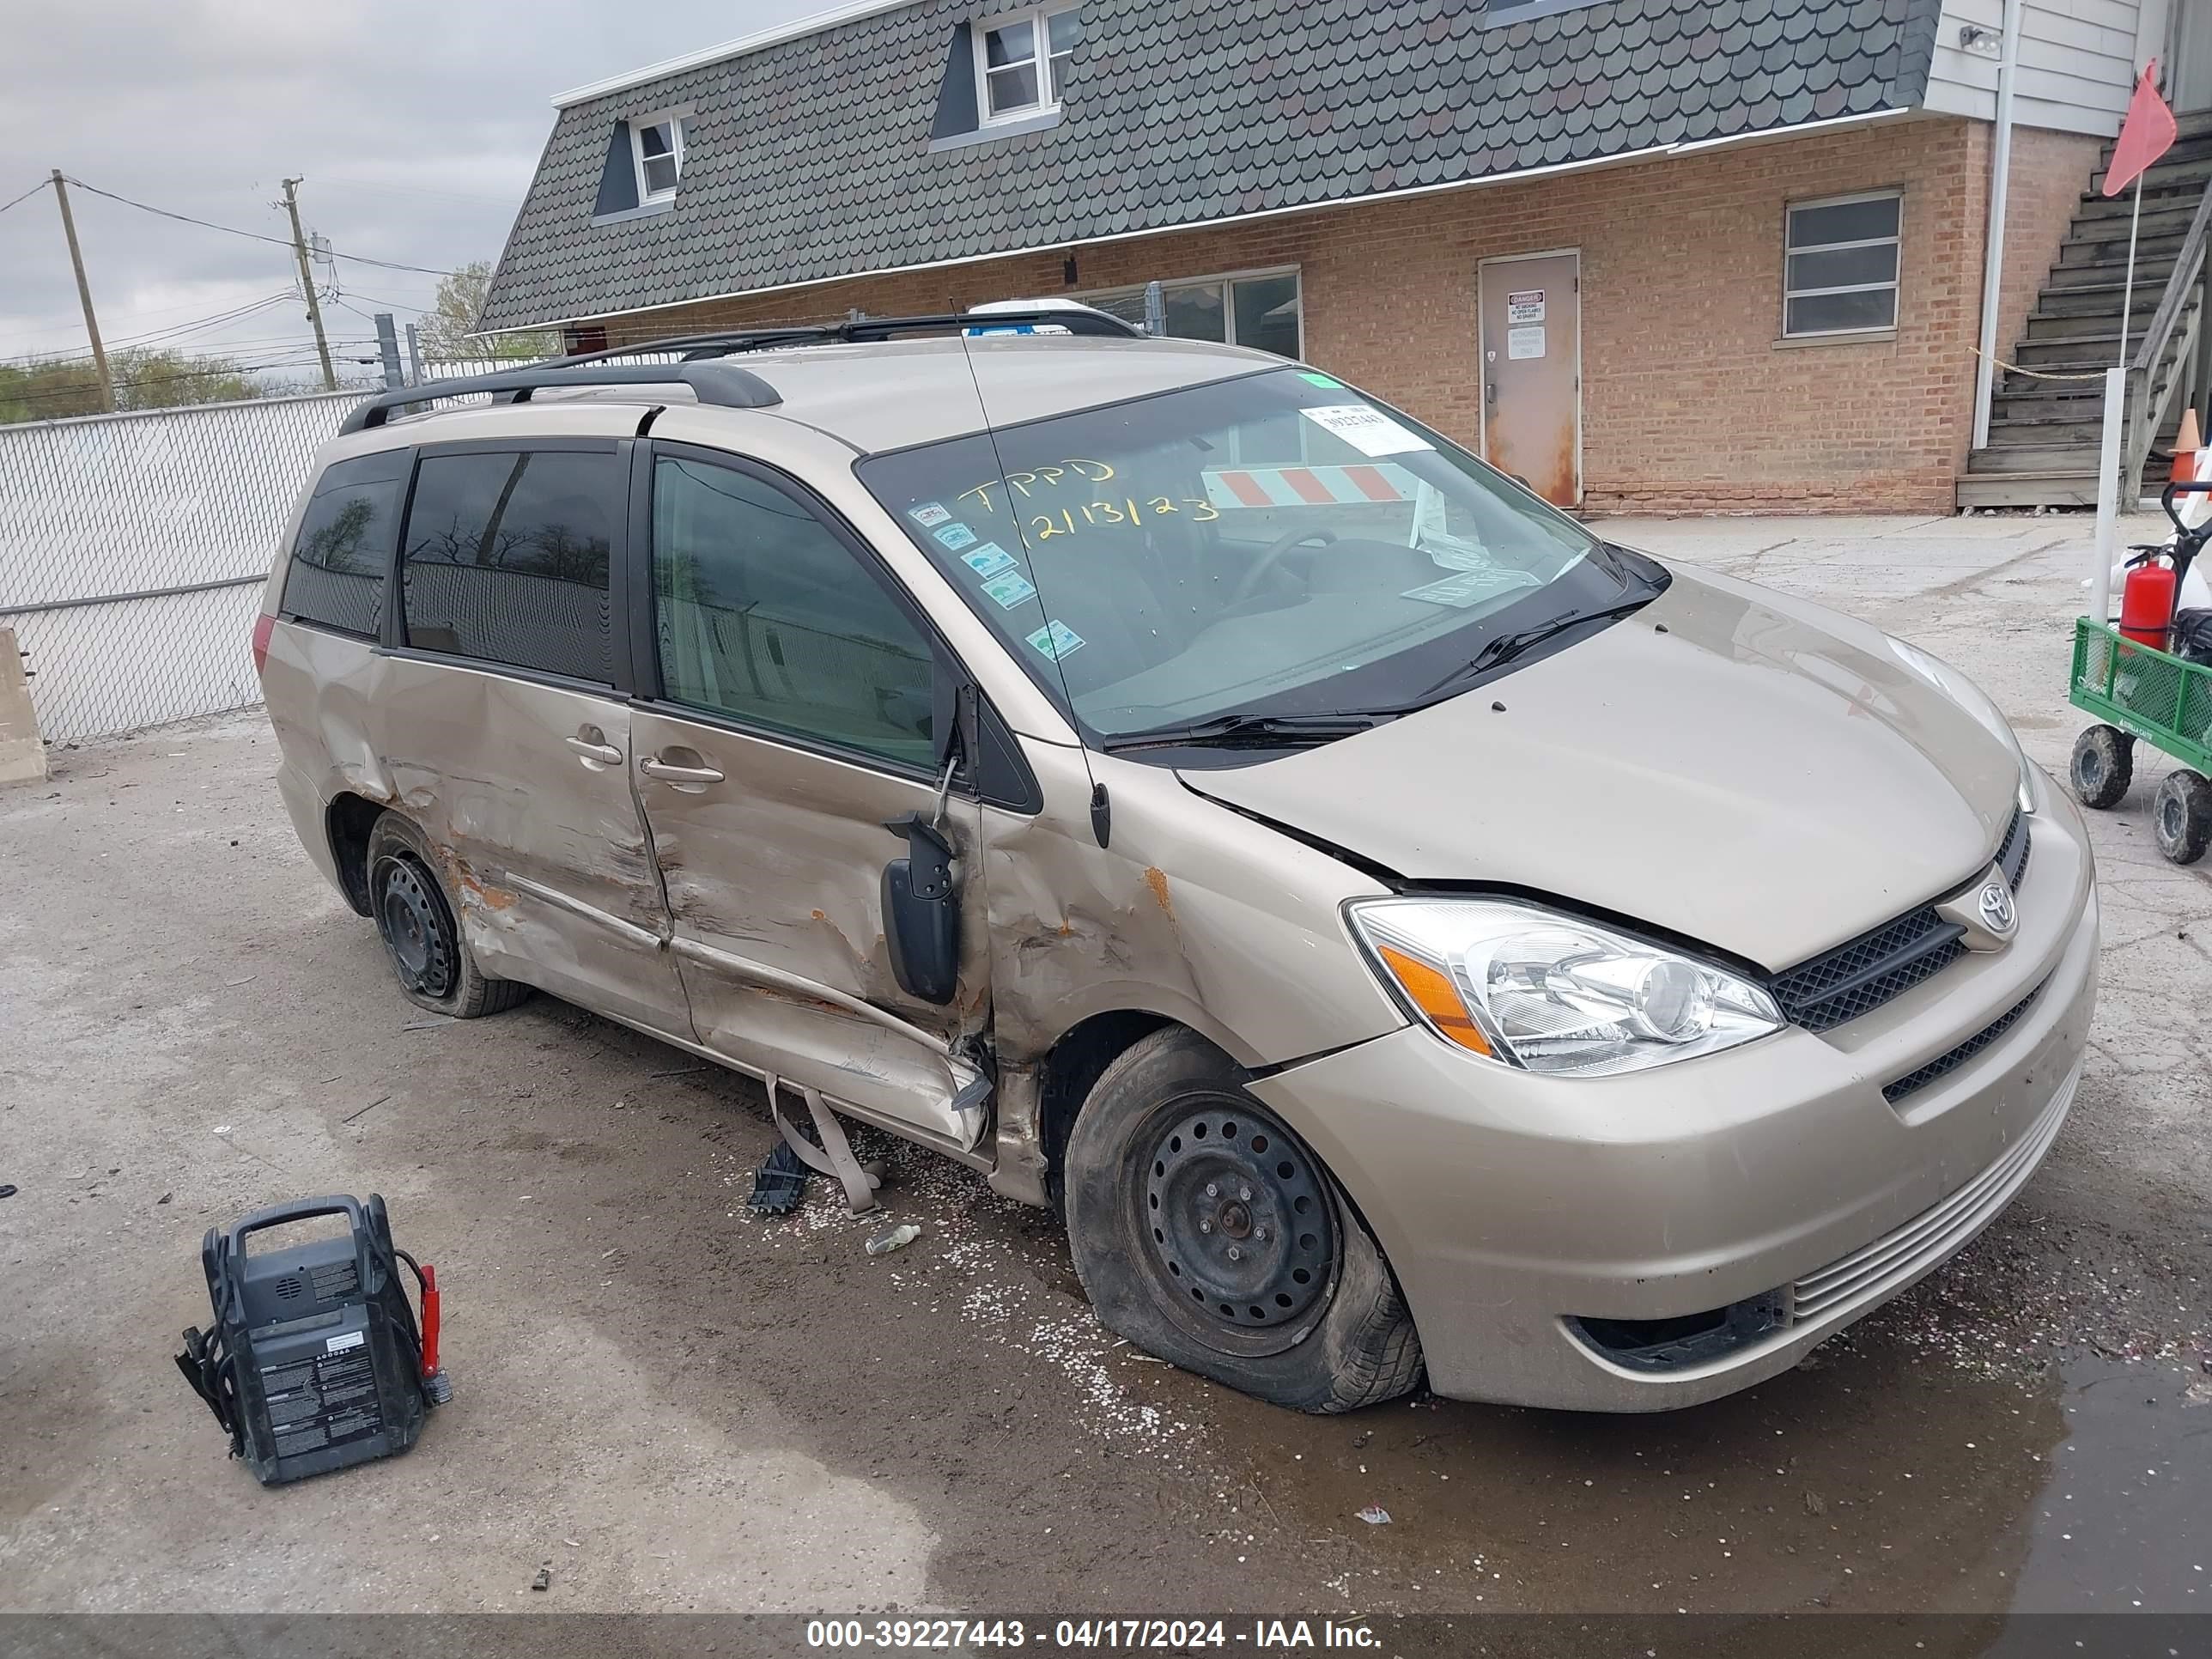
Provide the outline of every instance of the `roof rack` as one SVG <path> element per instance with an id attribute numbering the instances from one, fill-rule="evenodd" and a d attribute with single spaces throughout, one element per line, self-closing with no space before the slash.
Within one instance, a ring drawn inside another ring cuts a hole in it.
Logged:
<path id="1" fill-rule="evenodd" d="M 832 324 L 787 325 L 653 339 L 558 360 L 568 364 L 590 364 L 647 352 L 682 352 L 687 362 L 715 358 L 750 351 L 811 344 L 881 343 L 898 336 L 960 330 L 1007 331 L 1047 325 L 1073 334 L 1099 337 L 1144 339 L 1145 330 L 1110 313 L 1085 307 L 1040 307 L 898 317 L 861 317 Z"/>
<path id="2" fill-rule="evenodd" d="M 892 318 L 859 318 L 834 324 L 782 326 L 648 340 L 605 350 L 552 359 L 516 368 L 386 390 L 357 405 L 341 423 L 342 434 L 381 427 L 392 409 L 468 394 L 505 394 L 512 403 L 528 402 L 535 391 L 580 386 L 685 383 L 703 404 L 741 408 L 771 408 L 782 401 L 775 388 L 756 374 L 719 359 L 746 352 L 800 345 L 884 342 L 896 336 L 958 330 L 1013 331 L 1042 325 L 1093 337 L 1146 339 L 1144 330 L 1109 313 L 1085 307 L 1036 307 Z M 674 363 L 616 363 L 612 360 L 648 353 L 682 353 L 683 361 Z"/>
<path id="3" fill-rule="evenodd" d="M 506 394 L 514 403 L 528 402 L 535 391 L 580 386 L 688 383 L 701 404 L 738 408 L 772 408 L 782 400 L 774 388 L 758 376 L 737 366 L 711 362 L 687 362 L 677 364 L 604 365 L 592 359 L 555 359 L 509 370 L 435 381 L 381 392 L 350 410 L 340 425 L 341 434 L 385 425 L 392 409 L 451 397 L 479 393 Z"/>

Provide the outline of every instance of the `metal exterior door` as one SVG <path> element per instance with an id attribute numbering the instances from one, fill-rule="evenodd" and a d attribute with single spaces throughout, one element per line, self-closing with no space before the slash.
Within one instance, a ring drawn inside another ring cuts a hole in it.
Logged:
<path id="1" fill-rule="evenodd" d="M 1480 345 L 1484 387 L 1482 453 L 1492 465 L 1520 479 L 1556 506 L 1573 507 L 1581 495 L 1578 252 L 1571 251 L 1533 257 L 1486 261 L 1480 267 Z"/>

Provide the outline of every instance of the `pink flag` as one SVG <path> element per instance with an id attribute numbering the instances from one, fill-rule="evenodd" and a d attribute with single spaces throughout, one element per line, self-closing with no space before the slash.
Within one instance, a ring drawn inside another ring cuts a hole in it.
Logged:
<path id="1" fill-rule="evenodd" d="M 2116 197 L 2171 147 L 2179 135 L 2175 117 L 2156 89 L 2157 59 L 2153 58 L 2146 67 L 2132 96 L 2101 190 L 2106 198 Z"/>

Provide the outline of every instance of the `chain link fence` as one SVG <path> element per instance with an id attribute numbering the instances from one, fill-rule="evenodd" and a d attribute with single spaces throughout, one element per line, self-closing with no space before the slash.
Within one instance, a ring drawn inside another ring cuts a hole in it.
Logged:
<path id="1" fill-rule="evenodd" d="M 0 427 L 0 626 L 15 629 L 43 735 L 50 742 L 68 742 L 251 705 L 260 700 L 249 643 L 262 588 L 283 523 L 308 472 L 313 454 L 363 393 L 350 392 Z"/>

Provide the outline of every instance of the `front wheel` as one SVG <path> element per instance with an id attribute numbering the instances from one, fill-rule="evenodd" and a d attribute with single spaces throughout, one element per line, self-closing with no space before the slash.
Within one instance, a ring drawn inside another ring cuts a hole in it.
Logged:
<path id="1" fill-rule="evenodd" d="M 498 1012 L 526 999 L 530 988 L 518 982 L 489 977 L 482 972 L 456 923 L 453 910 L 436 875 L 426 839 L 410 821 L 387 811 L 372 828 L 366 853 L 371 910 L 403 990 L 418 1006 L 456 1018 L 468 1018 Z"/>
<path id="2" fill-rule="evenodd" d="M 2157 788 L 2151 805 L 2154 836 L 2162 855 L 2178 865 L 2191 864 L 2203 857 L 2212 841 L 2212 781 L 2189 769 L 2178 769 L 2166 775 Z"/>
<path id="3" fill-rule="evenodd" d="M 1286 1126 L 1243 1090 L 1241 1070 L 1219 1049 L 1189 1030 L 1170 1027 L 1143 1039 L 1109 1066 L 1085 1103 L 1069 1139 L 1066 1164 L 1068 1224 L 1075 1267 L 1103 1323 L 1153 1354 L 1273 1403 L 1314 1413 L 1340 1413 L 1389 1399 L 1414 1387 L 1423 1372 L 1419 1338 L 1386 1260 L 1323 1166 Z"/>
<path id="4" fill-rule="evenodd" d="M 2076 739 L 2069 764 L 2069 781 L 2074 793 L 2085 806 L 2102 810 L 2118 805 L 2131 784 L 2133 738 L 2112 726 L 2100 724 L 2087 727 Z"/>

